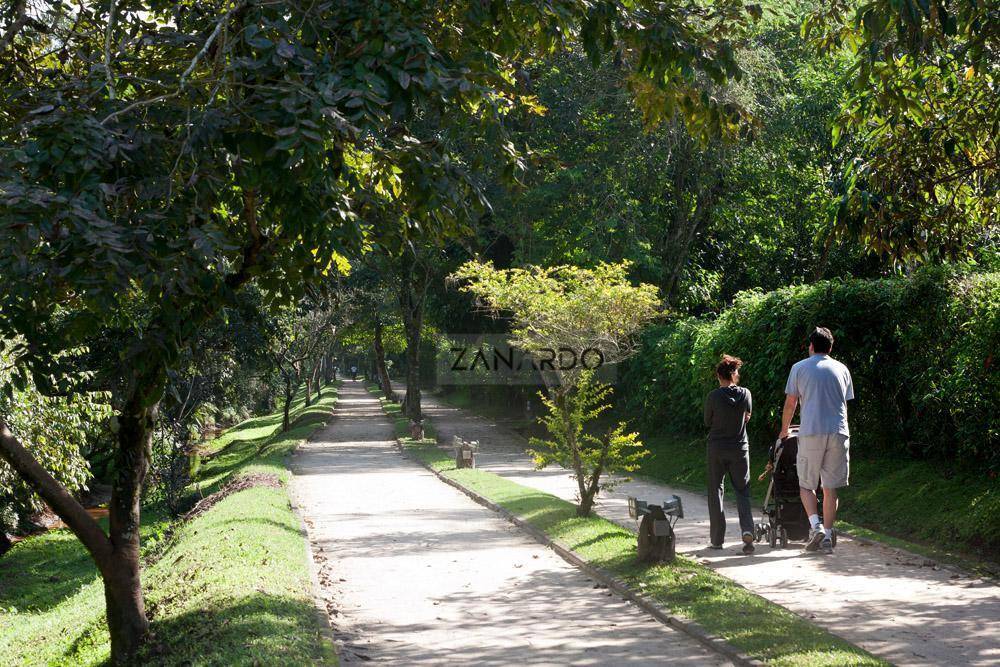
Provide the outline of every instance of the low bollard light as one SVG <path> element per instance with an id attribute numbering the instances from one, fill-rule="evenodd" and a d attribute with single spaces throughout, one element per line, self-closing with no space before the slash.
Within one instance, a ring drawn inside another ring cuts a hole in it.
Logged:
<path id="1" fill-rule="evenodd" d="M 455 462 L 456 468 L 475 468 L 475 455 L 479 445 L 478 441 L 465 441 L 457 435 L 453 437 L 453 446 L 455 453 Z"/>
<path id="2" fill-rule="evenodd" d="M 673 529 L 678 519 L 683 518 L 683 506 L 680 496 L 675 495 L 658 506 L 629 495 L 628 500 L 629 517 L 639 520 L 637 551 L 639 560 L 645 562 L 673 562 L 676 554 L 676 536 Z"/>

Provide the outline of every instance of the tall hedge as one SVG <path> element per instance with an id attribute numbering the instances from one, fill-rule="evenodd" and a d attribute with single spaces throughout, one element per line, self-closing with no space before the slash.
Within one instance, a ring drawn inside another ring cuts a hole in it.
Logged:
<path id="1" fill-rule="evenodd" d="M 853 446 L 888 453 L 906 452 L 918 458 L 957 458 L 1000 464 L 1000 391 L 994 355 L 1000 339 L 1000 273 L 972 273 L 939 268 L 920 271 L 908 278 L 832 281 L 785 288 L 770 293 L 748 292 L 739 295 L 732 306 L 715 319 L 684 319 L 655 327 L 646 334 L 642 352 L 623 369 L 620 393 L 632 413 L 641 416 L 648 426 L 691 432 L 701 431 L 702 402 L 715 383 L 713 368 L 722 352 L 743 358 L 742 383 L 754 393 L 755 416 L 751 423 L 751 436 L 758 445 L 772 441 L 779 429 L 784 387 L 789 367 L 807 354 L 806 336 L 816 325 L 830 327 L 836 338 L 833 356 L 848 365 L 854 378 L 856 398 L 849 407 Z"/>

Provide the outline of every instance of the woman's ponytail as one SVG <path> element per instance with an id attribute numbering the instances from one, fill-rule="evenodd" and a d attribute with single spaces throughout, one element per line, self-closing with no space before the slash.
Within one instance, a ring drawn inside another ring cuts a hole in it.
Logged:
<path id="1" fill-rule="evenodd" d="M 733 381 L 735 373 L 740 369 L 743 363 L 741 359 L 723 353 L 720 361 L 716 367 L 716 372 L 719 377 L 724 380 Z"/>

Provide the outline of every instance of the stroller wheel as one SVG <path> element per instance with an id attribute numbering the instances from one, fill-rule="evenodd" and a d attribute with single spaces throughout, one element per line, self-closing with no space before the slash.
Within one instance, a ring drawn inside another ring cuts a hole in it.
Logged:
<path id="1" fill-rule="evenodd" d="M 777 532 L 774 526 L 768 526 L 767 531 L 767 537 L 769 545 L 773 549 L 776 547 L 777 541 Z"/>
<path id="2" fill-rule="evenodd" d="M 784 527 L 780 527 L 778 533 L 778 537 L 781 549 L 787 548 L 788 544 L 788 537 L 786 529 Z"/>
<path id="3" fill-rule="evenodd" d="M 832 546 L 836 547 L 837 541 L 837 533 L 836 529 L 831 529 L 831 536 Z"/>

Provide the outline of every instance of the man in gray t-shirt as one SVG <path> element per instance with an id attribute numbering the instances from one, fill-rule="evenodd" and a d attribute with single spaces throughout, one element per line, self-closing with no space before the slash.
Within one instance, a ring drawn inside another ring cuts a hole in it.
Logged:
<path id="1" fill-rule="evenodd" d="M 783 412 L 781 439 L 787 438 L 796 407 L 801 404 L 801 416 L 798 438 L 797 470 L 802 502 L 809 517 L 812 529 L 806 545 L 807 550 L 814 551 L 820 548 L 827 553 L 833 553 L 832 532 L 838 506 L 837 489 L 848 485 L 849 475 L 849 432 L 846 401 L 854 399 L 852 378 L 847 367 L 829 356 L 833 343 L 832 332 L 819 326 L 810 336 L 809 357 L 793 365 L 786 384 L 786 399 Z M 816 489 L 821 483 L 824 491 L 823 519 L 822 526 L 818 518 Z"/>

